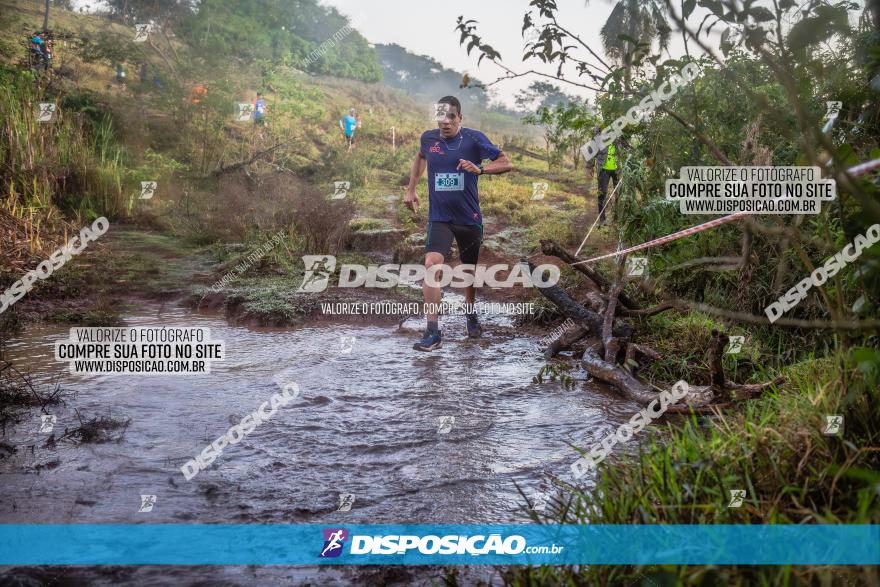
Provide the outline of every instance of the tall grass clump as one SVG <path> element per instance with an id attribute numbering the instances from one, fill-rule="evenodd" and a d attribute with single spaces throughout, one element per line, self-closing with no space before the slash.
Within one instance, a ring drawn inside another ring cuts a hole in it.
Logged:
<path id="1" fill-rule="evenodd" d="M 78 224 L 99 216 L 118 217 L 127 213 L 132 192 L 125 187 L 124 151 L 114 142 L 112 127 L 108 117 L 94 122 L 82 113 L 65 110 L 61 98 L 49 95 L 34 87 L 26 74 L 7 70 L 0 72 L 0 178 L 3 187 L 2 206 L 5 214 L 24 226 L 30 252 L 44 249 L 43 240 L 47 232 L 62 232 L 65 228 L 64 215 L 74 215 Z M 45 102 L 57 104 L 53 122 L 40 122 L 38 118 L 39 104 Z"/>

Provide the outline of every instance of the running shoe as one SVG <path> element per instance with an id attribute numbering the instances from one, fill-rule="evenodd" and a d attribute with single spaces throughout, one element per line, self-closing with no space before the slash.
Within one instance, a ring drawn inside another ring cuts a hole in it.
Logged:
<path id="1" fill-rule="evenodd" d="M 421 340 L 412 347 L 416 350 L 428 352 L 434 350 L 442 348 L 441 333 L 439 330 L 434 331 L 426 330 Z"/>

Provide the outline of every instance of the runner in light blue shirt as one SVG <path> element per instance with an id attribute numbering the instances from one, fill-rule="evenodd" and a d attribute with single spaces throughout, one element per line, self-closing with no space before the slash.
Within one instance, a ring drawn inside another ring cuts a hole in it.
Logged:
<path id="1" fill-rule="evenodd" d="M 339 124 L 340 128 L 343 129 L 345 136 L 349 142 L 349 150 L 353 149 L 354 141 L 354 135 L 355 131 L 361 124 L 355 116 L 356 112 L 354 108 L 351 108 L 349 114 L 340 119 Z"/>
<path id="2" fill-rule="evenodd" d="M 265 115 L 266 105 L 265 101 L 261 92 L 258 92 L 256 99 L 254 103 L 254 120 L 255 124 L 260 125 L 264 125 L 264 119 Z"/>

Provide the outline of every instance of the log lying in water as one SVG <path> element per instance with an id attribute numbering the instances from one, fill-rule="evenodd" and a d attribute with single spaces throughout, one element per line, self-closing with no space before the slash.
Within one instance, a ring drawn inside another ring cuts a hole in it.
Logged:
<path id="1" fill-rule="evenodd" d="M 624 295 L 626 277 L 624 271 L 625 255 L 620 255 L 615 278 L 611 282 L 594 269 L 579 265 L 572 266 L 587 278 L 588 293 L 584 304 L 577 303 L 567 292 L 557 285 L 539 289 L 540 293 L 549 300 L 577 326 L 566 331 L 548 346 L 544 356 L 549 359 L 564 348 L 585 337 L 597 339 L 597 343 L 585 352 L 581 360 L 584 369 L 593 377 L 608 384 L 624 397 L 633 401 L 646 404 L 658 398 L 658 392 L 650 385 L 640 380 L 623 366 L 638 356 L 642 361 L 660 359 L 659 354 L 649 347 L 632 342 L 634 330 L 623 318 L 629 315 L 639 315 L 642 307 Z M 669 413 L 706 413 L 732 406 L 737 402 L 750 398 L 785 381 L 780 377 L 765 383 L 746 385 L 738 384 L 727 379 L 723 369 L 722 358 L 730 339 L 726 334 L 713 330 L 709 348 L 710 386 L 689 386 L 689 391 L 681 403 L 667 407 Z M 570 264 L 580 260 L 553 241 L 545 240 L 541 242 L 543 252 L 554 256 Z M 670 304 L 658 307 L 674 307 Z"/>

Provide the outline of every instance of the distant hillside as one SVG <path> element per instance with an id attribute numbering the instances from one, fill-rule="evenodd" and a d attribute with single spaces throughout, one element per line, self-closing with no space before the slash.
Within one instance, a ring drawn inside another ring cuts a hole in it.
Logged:
<path id="1" fill-rule="evenodd" d="M 488 106 L 489 98 L 485 90 L 477 87 L 459 88 L 464 74 L 444 67 L 430 56 L 413 54 L 398 44 L 377 44 L 375 48 L 386 84 L 416 95 L 430 96 L 457 95 L 464 107 L 469 106 L 478 106 L 484 108 Z M 479 83 L 474 78 L 472 82 Z"/>
<path id="2" fill-rule="evenodd" d="M 381 81 L 381 73 L 375 53 L 366 41 L 335 8 L 319 5 L 316 0 L 257 0 L 246 2 L 235 0 L 203 0 L 186 11 L 181 23 L 181 31 L 202 54 L 235 56 L 249 60 L 267 60 L 275 64 L 283 63 L 314 73 L 372 82 Z"/>
<path id="3" fill-rule="evenodd" d="M 539 135 L 533 127 L 524 126 L 521 121 L 523 115 L 496 103 L 492 103 L 490 94 L 479 86 L 480 79 L 471 77 L 467 88 L 460 87 L 465 74 L 445 67 L 430 56 L 417 55 L 396 44 L 376 44 L 375 48 L 382 71 L 385 84 L 393 88 L 399 89 L 421 102 L 429 104 L 445 95 L 455 95 L 462 103 L 462 108 L 469 125 L 490 126 L 502 132 L 525 135 L 534 138 Z"/>

